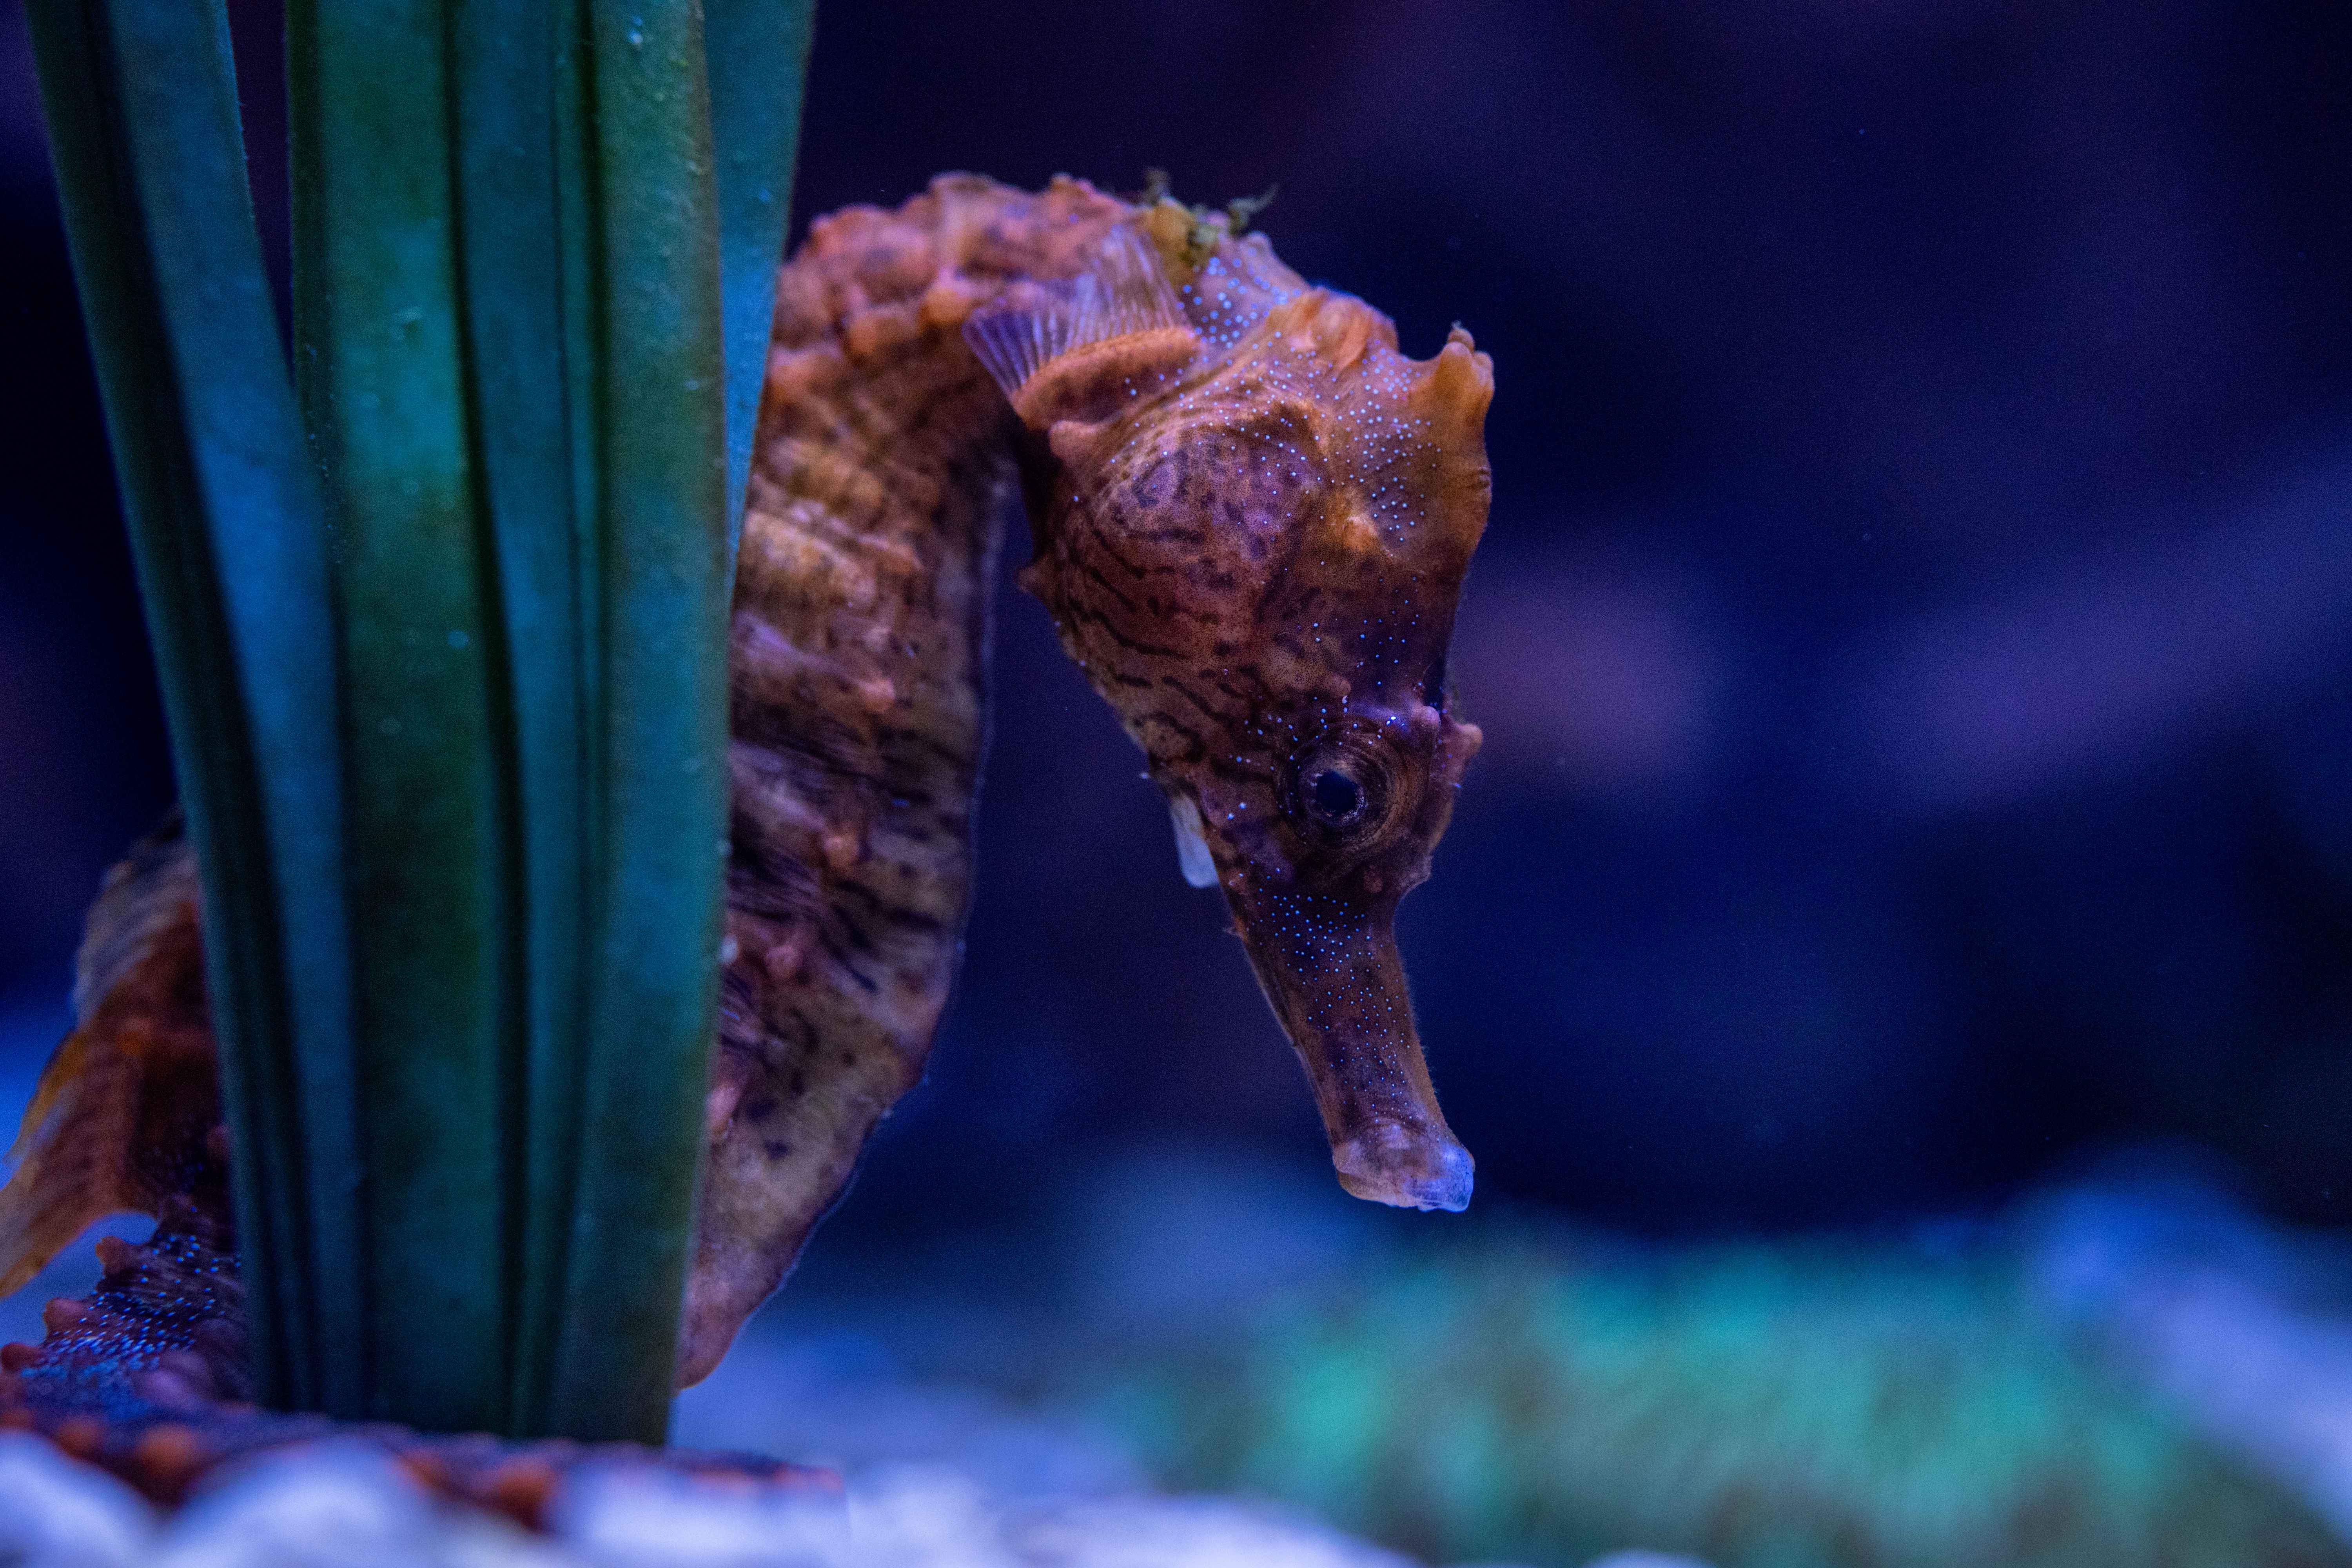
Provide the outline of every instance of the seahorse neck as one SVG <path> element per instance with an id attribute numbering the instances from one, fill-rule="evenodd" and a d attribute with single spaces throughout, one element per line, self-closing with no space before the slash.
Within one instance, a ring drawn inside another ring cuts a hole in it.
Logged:
<path id="1" fill-rule="evenodd" d="M 775 1287 L 807 1232 L 842 1187 L 877 1117 L 919 1079 L 946 999 L 971 899 L 972 806 L 980 759 L 989 605 L 1019 425 L 961 333 L 968 315 L 1020 283 L 1076 274 L 1129 208 L 1072 180 L 1030 195 L 969 175 L 948 175 L 897 211 L 854 207 L 821 221 L 779 275 L 778 302 L 739 561 L 730 655 L 733 813 L 720 1039 L 709 1111 L 712 1136 L 680 1370 L 689 1383 L 716 1363 L 742 1317 Z"/>

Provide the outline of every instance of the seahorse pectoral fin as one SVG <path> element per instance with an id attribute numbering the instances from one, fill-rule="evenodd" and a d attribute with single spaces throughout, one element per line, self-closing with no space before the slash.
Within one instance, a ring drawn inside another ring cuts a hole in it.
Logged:
<path id="1" fill-rule="evenodd" d="M 1262 986 L 1306 1068 L 1325 1127 L 1339 1182 L 1351 1195 L 1395 1206 L 1458 1212 L 1468 1206 L 1475 1163 L 1445 1124 L 1423 1055 L 1391 916 L 1374 910 L 1360 921 L 1335 924 L 1276 907 L 1237 910 L 1238 923 Z"/>
<path id="2" fill-rule="evenodd" d="M 1218 875 L 1213 857 L 1205 837 L 1205 829 L 1196 803 L 1181 793 L 1171 796 L 1171 817 L 1181 871 L 1187 884 L 1199 889 L 1218 886 Z"/>

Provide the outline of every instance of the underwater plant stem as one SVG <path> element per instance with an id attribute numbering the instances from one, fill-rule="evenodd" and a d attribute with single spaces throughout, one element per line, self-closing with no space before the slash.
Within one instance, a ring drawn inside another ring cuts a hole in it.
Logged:
<path id="1" fill-rule="evenodd" d="M 727 447 L 717 202 L 700 5 L 590 0 L 583 8 L 595 199 L 591 231 L 599 310 L 596 375 L 599 592 L 595 606 L 600 728 L 591 742 L 598 782 L 589 904 L 593 963 L 581 1111 L 579 1171 L 551 1421 L 556 1431 L 657 1438 L 667 1426 L 693 1217 L 718 972 L 729 791 L 726 763 Z"/>
<path id="2" fill-rule="evenodd" d="M 593 552 L 582 536 L 575 445 L 593 444 L 580 423 L 593 357 L 585 342 L 587 258 L 575 153 L 564 132 L 575 126 L 572 7 L 556 0 L 458 0 L 448 34 L 457 135 L 456 179 L 473 437 L 501 620 L 498 650 L 509 695 L 516 926 L 509 933 L 520 991 L 508 1059 L 506 1195 L 514 1207 L 505 1263 L 513 1304 L 507 1431 L 544 1433 L 561 1321 L 561 1286 L 576 1180 L 580 1039 L 589 968 L 587 906 L 594 779 L 586 748 L 597 704 L 584 602 L 593 590 Z"/>
<path id="3" fill-rule="evenodd" d="M 814 0 L 704 0 L 704 27 L 716 168 L 722 312 L 726 348 L 727 498 L 728 541 L 730 562 L 738 541 L 761 392 L 765 378 L 778 259 L 783 251 L 815 12 Z"/>
<path id="4" fill-rule="evenodd" d="M 359 1327 L 360 1173 L 353 1121 L 337 662 L 327 529 L 280 348 L 252 216 L 226 14 L 218 0 L 33 0 L 27 10 L 61 198 L 171 733 L 175 773 L 203 875 L 207 987 L 220 1045 L 225 1110 L 237 1152 L 234 1184 L 257 1390 L 271 1405 L 350 1409 L 364 1379 Z"/>
<path id="5" fill-rule="evenodd" d="M 494 549 L 477 453 L 463 271 L 460 146 L 452 66 L 453 8 L 431 0 L 375 0 L 358 5 L 296 0 L 287 7 L 293 165 L 296 366 L 336 529 L 350 816 L 348 848 L 352 945 L 361 1155 L 365 1164 L 368 1393 L 361 1415 L 443 1430 L 502 1429 L 508 1425 L 511 1139 L 521 942 L 516 766 Z M 404 1348 L 421 1322 L 432 1324 L 432 1354 Z"/>

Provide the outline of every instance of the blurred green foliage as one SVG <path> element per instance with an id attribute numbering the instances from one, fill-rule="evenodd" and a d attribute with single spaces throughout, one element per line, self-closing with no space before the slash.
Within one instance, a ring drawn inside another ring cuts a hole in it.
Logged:
<path id="1" fill-rule="evenodd" d="M 2352 1562 L 2352 1555 L 2298 1500 L 2220 1456 L 2024 1300 L 2014 1267 L 1992 1258 L 1951 1263 L 1858 1243 L 1712 1247 L 1654 1259 L 1573 1260 L 1558 1245 L 1508 1241 L 1369 1269 L 1354 1285 L 1205 1340 L 1091 1402 L 1134 1438 L 1171 1484 L 1264 1492 L 1434 1561 L 1496 1560 L 1569 1565 L 1619 1547 L 1688 1552 L 1723 1568 L 2309 1568 Z"/>

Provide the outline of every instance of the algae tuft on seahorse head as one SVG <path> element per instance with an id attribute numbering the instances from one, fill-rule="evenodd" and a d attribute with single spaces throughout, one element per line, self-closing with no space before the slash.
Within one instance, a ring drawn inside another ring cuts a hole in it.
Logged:
<path id="1" fill-rule="evenodd" d="M 1482 437 L 1492 366 L 1459 327 L 1432 361 L 1404 359 L 1389 319 L 1355 298 L 1303 284 L 1258 237 L 1223 240 L 1195 267 L 1197 215 L 1165 200 L 1109 232 L 1095 267 L 1070 282 L 1016 290 L 966 322 L 965 334 L 1005 390 L 1030 435 L 1024 477 L 1038 552 L 1020 581 L 1053 612 L 1063 643 L 1143 750 L 1170 803 L 1188 879 L 1222 887 L 1263 987 L 1311 1077 L 1341 1182 L 1356 1195 L 1402 1206 L 1460 1210 L 1470 1195 L 1472 1162 L 1445 1126 L 1424 1066 L 1392 928 L 1398 899 L 1423 879 L 1479 731 L 1449 712 L 1444 658 L 1463 578 L 1486 518 L 1490 480 Z"/>

